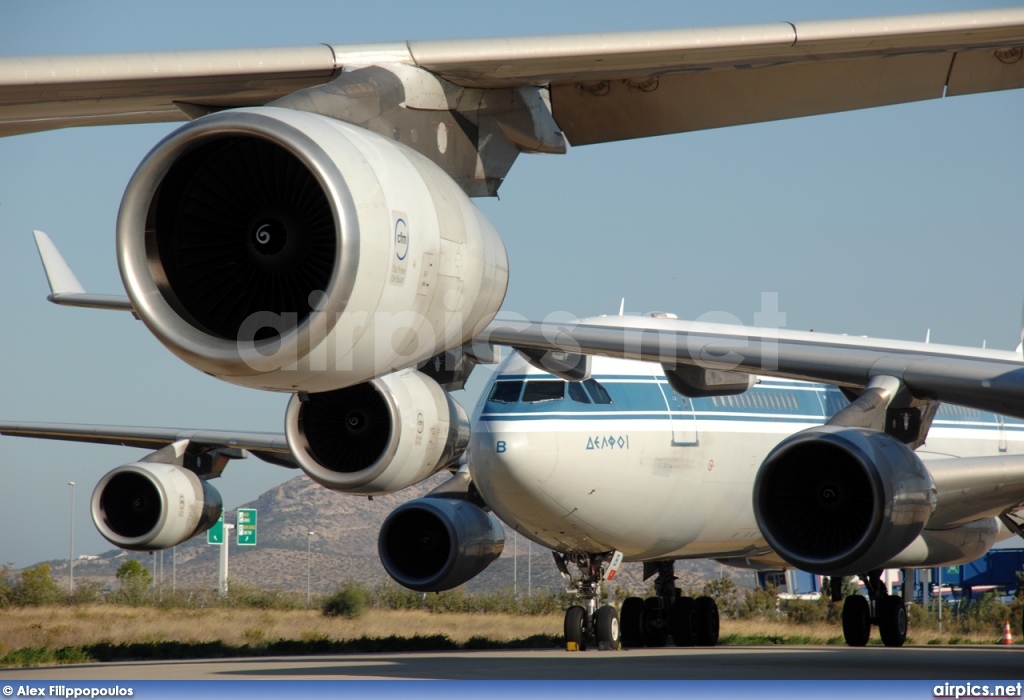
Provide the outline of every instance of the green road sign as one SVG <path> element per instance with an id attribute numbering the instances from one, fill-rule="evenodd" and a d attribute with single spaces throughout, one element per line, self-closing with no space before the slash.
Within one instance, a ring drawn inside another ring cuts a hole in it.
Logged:
<path id="1" fill-rule="evenodd" d="M 257 544 L 257 509 L 238 509 L 237 514 L 237 545 L 249 545 L 253 546 Z"/>
<path id="2" fill-rule="evenodd" d="M 950 566 L 945 568 L 944 573 L 952 575 L 957 575 L 960 571 L 960 566 Z"/>
<path id="3" fill-rule="evenodd" d="M 208 544 L 214 544 L 218 545 L 223 543 L 224 539 L 224 518 L 223 513 L 218 520 L 207 532 L 207 538 Z"/>

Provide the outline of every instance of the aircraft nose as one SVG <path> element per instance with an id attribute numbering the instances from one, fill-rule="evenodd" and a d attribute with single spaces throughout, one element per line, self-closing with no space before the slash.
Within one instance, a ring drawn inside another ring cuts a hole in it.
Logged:
<path id="1" fill-rule="evenodd" d="M 474 435 L 476 457 L 484 459 L 490 470 L 497 472 L 504 472 L 507 477 L 521 483 L 542 483 L 551 477 L 557 463 L 557 439 L 553 434 L 537 433 L 488 432 Z"/>

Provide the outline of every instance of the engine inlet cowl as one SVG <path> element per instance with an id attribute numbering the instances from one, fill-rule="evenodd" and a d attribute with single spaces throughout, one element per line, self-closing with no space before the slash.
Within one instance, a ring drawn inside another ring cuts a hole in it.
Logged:
<path id="1" fill-rule="evenodd" d="M 246 321 L 260 313 L 291 315 L 297 327 L 310 316 L 310 295 L 329 289 L 340 241 L 330 200 L 313 171 L 282 145 L 257 136 L 237 135 L 210 139 L 198 145 L 173 164 L 155 191 L 147 222 L 166 282 L 163 289 L 165 299 L 197 328 L 223 340 L 234 341 L 244 334 Z M 254 340 L 270 339 L 285 329 L 264 326 L 254 330 Z"/>
<path id="2" fill-rule="evenodd" d="M 813 573 L 833 576 L 859 574 L 878 568 L 914 541 L 923 529 L 935 506 L 935 485 L 916 453 L 891 436 L 867 429 L 825 426 L 802 431 L 780 443 L 766 458 L 756 476 L 753 492 L 754 513 L 761 532 L 776 553 L 795 567 Z"/>
<path id="3" fill-rule="evenodd" d="M 295 396 L 289 404 L 285 422 L 286 438 L 300 468 L 321 485 L 338 491 L 371 495 L 389 493 L 415 484 L 457 461 L 469 444 L 469 421 L 464 409 L 432 379 L 415 370 L 403 370 L 359 385 L 322 393 Z"/>
<path id="4" fill-rule="evenodd" d="M 321 393 L 359 384 L 395 370 L 414 366 L 471 340 L 493 317 L 502 302 L 507 282 L 507 256 L 497 232 L 454 181 L 436 164 L 401 144 L 361 128 L 319 114 L 269 106 L 220 111 L 184 125 L 160 142 L 140 164 L 126 189 L 118 216 L 117 245 L 120 274 L 137 315 L 167 348 L 195 368 L 231 383 L 268 390 Z"/>
<path id="5" fill-rule="evenodd" d="M 118 467 L 103 477 L 94 490 L 91 502 L 91 511 L 94 523 L 101 534 L 114 545 L 127 550 L 148 551 L 168 548 L 183 542 L 213 526 L 222 514 L 222 501 L 219 493 L 194 473 L 180 467 L 152 462 L 142 462 Z"/>
<path id="6" fill-rule="evenodd" d="M 426 497 L 407 502 L 391 513 L 382 525 L 378 541 L 378 551 L 384 568 L 399 584 L 417 591 L 434 592 L 455 588 L 480 573 L 501 554 L 504 542 L 503 530 L 495 517 L 470 502 L 458 499 Z"/>

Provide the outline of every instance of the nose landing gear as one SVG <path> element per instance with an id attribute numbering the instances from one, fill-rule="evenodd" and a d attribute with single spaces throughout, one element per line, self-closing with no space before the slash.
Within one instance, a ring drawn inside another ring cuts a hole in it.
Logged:
<path id="1" fill-rule="evenodd" d="M 553 552 L 556 565 L 563 576 L 571 582 L 567 589 L 583 599 L 583 605 L 573 605 L 566 611 L 564 621 L 564 633 L 567 649 L 583 651 L 587 649 L 591 639 L 596 639 L 598 650 L 618 650 L 621 646 L 619 613 L 615 608 L 607 605 L 598 607 L 601 583 L 611 578 L 621 564 L 622 554 L 618 552 L 599 554 L 565 554 Z M 569 572 L 569 564 L 576 565 L 581 575 L 575 579 Z"/>

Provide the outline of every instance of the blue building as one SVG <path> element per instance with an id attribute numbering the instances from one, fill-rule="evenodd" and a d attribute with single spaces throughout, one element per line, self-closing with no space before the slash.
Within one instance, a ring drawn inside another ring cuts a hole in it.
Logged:
<path id="1" fill-rule="evenodd" d="M 914 577 L 914 600 L 920 603 L 924 601 L 924 590 L 926 585 L 929 597 L 936 595 L 940 583 L 944 597 L 968 601 L 981 593 L 996 590 L 1005 595 L 1014 594 L 1021 583 L 1017 574 L 1024 571 L 1024 549 L 996 549 L 989 552 L 983 557 L 973 562 L 956 566 L 917 570 L 911 570 Z M 758 585 L 763 587 L 770 583 L 789 595 L 820 594 L 822 577 L 801 571 L 758 571 Z"/>

